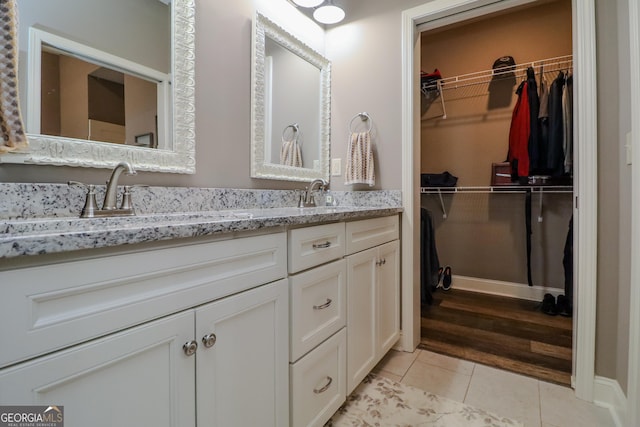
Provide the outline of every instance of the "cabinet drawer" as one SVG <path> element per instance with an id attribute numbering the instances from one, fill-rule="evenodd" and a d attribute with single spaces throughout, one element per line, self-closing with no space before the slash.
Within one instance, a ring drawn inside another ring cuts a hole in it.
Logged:
<path id="1" fill-rule="evenodd" d="M 364 250 L 399 238 L 399 220 L 397 215 L 350 222 L 346 223 L 346 253 L 350 254 Z"/>
<path id="2" fill-rule="evenodd" d="M 289 272 L 293 273 L 340 258 L 345 254 L 344 238 L 345 234 L 344 227 L 344 223 L 335 223 L 290 230 L 288 238 L 289 240 L 289 254 L 288 258 Z"/>
<path id="3" fill-rule="evenodd" d="M 291 349 L 290 360 L 293 362 L 312 349 L 324 340 L 346 325 L 346 264 L 344 260 L 340 260 L 290 277 L 290 324 Z"/>
<path id="4" fill-rule="evenodd" d="M 345 370 L 346 362 L 346 334 L 343 328 L 303 358 L 291 366 L 291 425 L 296 427 L 305 426 L 323 426 L 346 399 L 346 374 Z"/>
<path id="5" fill-rule="evenodd" d="M 0 335 L 6 343 L 20 343 L 6 346 L 0 354 L 0 367 L 21 360 L 78 343 L 272 281 L 286 276 L 286 233 L 275 234 L 196 244 L 91 259 L 75 260 L 52 265 L 26 268 L 0 272 L 3 296 L 0 300 L 0 312 L 12 322 L 0 322 Z"/>

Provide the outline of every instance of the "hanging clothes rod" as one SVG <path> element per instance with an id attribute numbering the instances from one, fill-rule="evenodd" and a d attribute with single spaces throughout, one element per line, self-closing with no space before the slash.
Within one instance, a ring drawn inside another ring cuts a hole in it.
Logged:
<path id="1" fill-rule="evenodd" d="M 526 76 L 526 71 L 530 66 L 535 70 L 542 65 L 545 74 L 552 72 L 571 70 L 573 66 L 573 55 L 567 55 L 565 56 L 555 57 L 521 64 L 504 71 L 496 71 L 492 69 L 471 73 L 445 78 L 439 80 L 442 90 L 456 89 L 467 86 L 488 83 L 495 77 L 503 76 L 507 76 L 513 73 L 516 79 Z"/>
<path id="2" fill-rule="evenodd" d="M 528 192 L 539 194 L 539 213 L 537 218 L 538 222 L 543 222 L 543 194 L 569 194 L 573 192 L 573 188 L 570 186 L 501 186 L 497 187 L 421 187 L 421 194 L 438 194 L 443 219 L 447 219 L 448 215 L 442 194 L 453 194 L 457 193 L 468 194 L 511 194 L 518 193 L 525 194 Z"/>
<path id="3" fill-rule="evenodd" d="M 421 194 L 441 194 L 464 193 L 488 194 L 490 193 L 501 194 L 526 193 L 527 191 L 536 192 L 543 192 L 547 194 L 556 194 L 573 193 L 573 186 L 515 186 L 489 186 L 467 187 L 421 187 Z"/>

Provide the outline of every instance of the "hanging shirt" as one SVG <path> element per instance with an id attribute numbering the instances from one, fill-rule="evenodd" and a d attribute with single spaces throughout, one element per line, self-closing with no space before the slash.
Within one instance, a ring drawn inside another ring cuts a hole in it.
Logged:
<path id="1" fill-rule="evenodd" d="M 565 82 L 564 72 L 559 72 L 558 77 L 552 82 L 549 94 L 549 135 L 547 159 L 547 165 L 550 170 L 552 176 L 561 176 L 564 172 L 564 161 L 565 157 L 564 150 L 564 144 L 565 132 L 563 106 L 563 94 Z"/>
<path id="2" fill-rule="evenodd" d="M 518 98 L 512 114 L 512 118 L 509 135 L 509 149 L 508 160 L 511 164 L 512 172 L 512 179 L 516 181 L 518 177 L 525 177 L 529 175 L 529 159 L 528 146 L 530 134 L 530 115 L 528 95 L 528 82 L 521 83 L 516 92 Z"/>
<path id="3" fill-rule="evenodd" d="M 549 124 L 548 109 L 548 104 L 549 90 L 548 85 L 543 76 L 541 76 L 539 86 L 539 96 L 540 106 L 538 118 L 540 132 L 539 163 L 539 170 L 541 174 L 548 174 L 548 167 L 547 162 L 548 154 L 548 134 L 549 130 L 548 128 Z"/>
<path id="4" fill-rule="evenodd" d="M 529 174 L 541 173 L 540 169 L 543 165 L 541 157 L 541 147 L 540 138 L 541 136 L 538 117 L 539 113 L 539 102 L 537 86 L 534 69 L 531 67 L 527 67 L 527 86 L 530 121 L 530 130 L 528 147 L 529 155 Z"/>
<path id="5" fill-rule="evenodd" d="M 568 75 L 566 78 L 563 93 L 562 103 L 563 109 L 563 120 L 564 136 L 563 141 L 564 163 L 564 174 L 570 174 L 574 171 L 572 170 L 573 150 L 573 97 L 572 76 Z"/>

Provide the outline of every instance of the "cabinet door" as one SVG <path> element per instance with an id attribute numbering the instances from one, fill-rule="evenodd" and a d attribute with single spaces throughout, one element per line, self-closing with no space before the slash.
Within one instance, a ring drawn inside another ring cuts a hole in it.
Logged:
<path id="1" fill-rule="evenodd" d="M 193 333 L 194 315 L 192 310 L 155 321 L 115 334 L 64 350 L 0 371 L 0 404 L 64 405 L 65 425 L 74 426 L 110 427 L 115 426 L 171 426 L 176 427 L 195 426 L 195 358 L 185 354 L 182 348 L 185 342 L 192 340 Z"/>
<path id="2" fill-rule="evenodd" d="M 363 380 L 366 375 L 375 365 L 376 349 L 376 291 L 377 247 L 347 257 L 347 376 L 347 396 Z"/>
<path id="3" fill-rule="evenodd" d="M 196 309 L 196 338 L 199 342 L 196 360 L 197 393 L 197 425 L 222 427 L 239 426 L 288 426 L 288 355 L 288 288 L 286 279 L 231 296 Z M 204 345 L 205 337 L 215 334 L 215 343 L 208 348 Z"/>
<path id="4" fill-rule="evenodd" d="M 379 265 L 376 270 L 377 276 L 377 332 L 378 360 L 382 358 L 391 348 L 395 344 L 399 337 L 400 325 L 400 311 L 399 268 L 399 246 L 397 240 L 378 247 L 378 255 Z"/>

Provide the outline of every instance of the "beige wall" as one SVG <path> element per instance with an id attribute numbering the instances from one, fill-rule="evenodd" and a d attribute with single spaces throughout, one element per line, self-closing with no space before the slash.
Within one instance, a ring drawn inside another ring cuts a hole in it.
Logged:
<path id="1" fill-rule="evenodd" d="M 157 143 L 158 136 L 156 127 L 157 103 L 157 86 L 155 83 L 125 74 L 125 108 L 126 144 L 135 145 L 135 136 L 149 133 L 153 133 L 154 142 Z"/>
<path id="2" fill-rule="evenodd" d="M 598 0 L 596 4 L 598 36 L 598 118 L 599 145 L 598 150 L 599 219 L 598 252 L 597 331 L 596 373 L 605 377 L 616 378 L 625 391 L 627 383 L 628 333 L 630 282 L 630 229 L 631 169 L 626 164 L 624 143 L 630 128 L 629 104 L 628 21 L 626 1 L 619 0 L 614 3 L 606 0 Z"/>
<path id="3" fill-rule="evenodd" d="M 491 69 L 494 59 L 511 54 L 519 64 L 572 54 L 571 15 L 571 0 L 563 0 L 524 9 L 478 21 L 421 33 L 421 69 L 430 72 L 438 67 L 444 78 Z M 454 274 L 523 284 L 527 284 L 526 241 L 524 195 L 504 194 L 461 194 L 453 196 L 444 196 L 448 217 L 444 221 L 438 195 L 423 195 L 422 205 L 434 213 L 437 244 L 441 265 L 451 265 Z M 435 117 L 441 110 L 440 102 L 435 102 L 422 117 L 421 143 L 422 173 L 437 173 L 448 171 L 457 176 L 459 186 L 489 186 L 491 178 L 491 164 L 504 161 L 508 150 L 508 138 L 512 112 L 517 97 L 514 93 L 520 78 L 499 94 L 509 102 L 499 108 L 489 108 L 489 85 L 485 83 L 454 89 L 443 89 L 447 118 Z M 563 252 L 572 208 L 571 194 L 542 196 L 543 222 L 538 222 L 540 195 L 533 195 L 532 226 L 532 281 L 534 285 L 554 288 L 564 294 Z M 545 78 L 550 86 L 558 71 L 545 73 Z"/>
<path id="4" fill-rule="evenodd" d="M 450 29 L 422 32 L 422 69 L 429 73 L 438 67 L 444 78 L 491 69 L 493 62 L 504 55 L 512 55 L 517 63 L 523 65 L 529 62 L 572 54 L 571 17 L 571 0 L 561 0 L 466 24 L 457 24 Z M 504 94 L 512 102 L 501 108 L 488 108 L 489 94 L 489 84 L 481 84 L 455 89 L 444 88 L 443 95 L 445 100 L 446 118 L 431 118 L 441 109 L 438 101 L 422 117 L 422 172 L 438 173 L 447 170 L 459 177 L 458 186 L 490 186 L 491 163 L 505 161 L 508 149 L 508 138 L 512 112 L 517 98 L 515 90 L 522 79 L 518 79 L 515 86 L 497 94 L 502 98 Z M 549 86 L 557 75 L 557 71 L 544 73 Z M 536 67 L 536 77 L 540 70 Z"/>
<path id="5" fill-rule="evenodd" d="M 196 0 L 196 29 L 196 100 L 197 174 L 188 176 L 168 174 L 143 173 L 136 177 L 136 182 L 155 185 L 256 188 L 299 188 L 301 185 L 249 179 L 250 53 L 251 16 L 258 0 L 240 0 L 229 2 Z M 326 54 L 333 62 L 334 82 L 332 88 L 332 136 L 334 157 L 344 158 L 348 121 L 356 112 L 369 111 L 374 119 L 380 160 L 377 188 L 401 189 L 401 11 L 422 4 L 425 0 L 351 0 L 347 6 L 348 22 L 328 31 Z M 629 183 L 627 167 L 622 165 L 623 139 L 627 124 L 622 128 L 615 111 L 628 109 L 628 104 L 620 94 L 625 92 L 624 81 L 616 82 L 618 58 L 626 53 L 617 54 L 618 39 L 628 37 L 623 11 L 617 14 L 616 10 L 625 0 L 596 0 L 598 17 L 597 34 L 600 65 L 599 96 L 599 127 L 600 155 L 612 153 L 615 158 L 600 161 L 600 177 L 619 176 L 614 182 L 601 183 L 599 197 L 612 205 L 601 203 L 600 218 L 597 360 L 596 373 L 625 383 L 626 373 L 624 350 L 626 346 L 625 321 L 629 317 L 627 304 L 619 302 L 628 299 L 629 253 L 627 238 L 630 233 L 628 214 Z M 65 182 L 71 179 L 97 183 L 104 182 L 108 171 L 60 167 L 0 165 L 0 182 Z M 333 180 L 334 189 L 344 189 L 342 177 Z M 625 191 L 610 201 L 604 196 L 619 193 L 621 186 Z M 605 235 L 601 232 L 611 224 L 620 224 Z M 610 342 L 611 335 L 621 337 Z M 608 256 L 617 252 L 619 257 Z"/>
<path id="6" fill-rule="evenodd" d="M 99 68 L 98 66 L 70 56 L 60 55 L 60 100 L 61 122 L 60 134 L 73 138 L 87 139 L 89 135 L 88 106 L 88 86 L 87 75 Z"/>
<path id="7" fill-rule="evenodd" d="M 618 10 L 616 25 L 618 29 L 618 73 L 620 78 L 617 90 L 619 106 L 618 123 L 620 131 L 615 150 L 618 156 L 619 168 L 620 204 L 618 243 L 619 250 L 618 267 L 620 273 L 618 282 L 619 286 L 618 297 L 619 305 L 617 310 L 618 314 L 617 349 L 617 366 L 615 378 L 618 378 L 623 390 L 627 390 L 627 385 L 629 346 L 629 332 L 631 281 L 630 273 L 631 269 L 631 208 L 632 191 L 631 184 L 631 167 L 626 164 L 626 134 L 631 131 L 631 118 L 629 108 L 631 102 L 629 88 L 630 84 L 629 43 L 629 14 L 627 2 L 617 1 L 617 12 Z M 599 269 L 601 282 L 605 282 L 608 269 L 603 264 Z M 606 61 L 600 67 L 599 73 L 606 76 Z"/>

